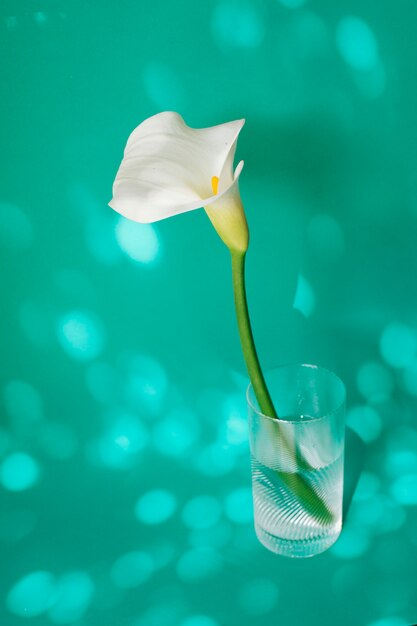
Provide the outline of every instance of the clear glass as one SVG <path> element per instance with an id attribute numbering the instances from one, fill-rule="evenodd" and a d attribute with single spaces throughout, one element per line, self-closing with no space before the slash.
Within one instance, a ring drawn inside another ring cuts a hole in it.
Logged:
<path id="1" fill-rule="evenodd" d="M 334 373 L 314 365 L 298 364 L 275 368 L 266 373 L 265 379 L 280 420 L 261 414 L 251 384 L 247 390 L 255 525 L 256 534 L 264 546 L 275 553 L 291 557 L 310 557 L 322 552 L 331 546 L 339 536 L 342 525 L 344 447 L 345 386 Z"/>

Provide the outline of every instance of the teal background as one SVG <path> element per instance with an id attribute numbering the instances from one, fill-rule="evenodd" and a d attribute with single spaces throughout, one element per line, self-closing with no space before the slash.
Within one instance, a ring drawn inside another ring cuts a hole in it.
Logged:
<path id="1" fill-rule="evenodd" d="M 151 626 L 315 625 L 400 626 L 417 622 L 417 342 L 416 253 L 417 207 L 415 112 L 417 108 L 416 53 L 417 11 L 415 2 L 264 0 L 113 2 L 6 2 L 0 7 L 2 52 L 0 238 L 2 272 L 0 482 L 0 624 L 8 625 Z M 296 361 L 317 363 L 335 371 L 345 382 L 348 394 L 347 423 L 367 444 L 348 455 L 348 468 L 362 465 L 362 473 L 339 540 L 325 555 L 295 562 L 269 554 L 256 540 L 253 529 L 244 391 L 247 382 L 234 317 L 228 253 L 201 209 L 151 226 L 138 226 L 119 217 L 107 205 L 127 136 L 143 119 L 161 110 L 178 110 L 190 126 L 202 127 L 246 117 L 236 156 L 246 161 L 240 186 L 252 237 L 247 260 L 247 289 L 255 336 L 263 367 Z"/>

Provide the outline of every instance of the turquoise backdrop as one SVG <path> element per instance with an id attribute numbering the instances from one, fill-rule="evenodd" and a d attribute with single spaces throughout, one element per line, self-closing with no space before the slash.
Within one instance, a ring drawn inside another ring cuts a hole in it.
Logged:
<path id="1" fill-rule="evenodd" d="M 417 623 L 417 152 L 416 129 L 417 93 L 417 5 L 411 0 L 392 2 L 312 0 L 182 0 L 61 2 L 4 0 L 0 9 L 2 85 L 1 116 L 0 258 L 2 266 L 0 425 L 0 622 L 2 626 L 65 624 L 81 626 L 335 626 L 402 626 Z M 201 209 L 146 227 L 123 219 L 106 205 L 128 134 L 145 118 L 162 110 L 178 110 L 191 127 L 204 127 L 243 117 L 247 120 L 238 143 L 237 158 L 246 160 L 240 186 L 252 237 L 247 260 L 247 289 L 256 342 L 264 368 L 287 362 L 313 362 L 333 370 L 345 381 L 348 395 L 347 424 L 366 443 L 348 448 L 347 473 L 362 472 L 339 541 L 326 553 L 309 560 L 291 561 L 268 553 L 257 541 L 253 529 L 245 396 L 246 378 L 234 316 L 228 252 Z"/>

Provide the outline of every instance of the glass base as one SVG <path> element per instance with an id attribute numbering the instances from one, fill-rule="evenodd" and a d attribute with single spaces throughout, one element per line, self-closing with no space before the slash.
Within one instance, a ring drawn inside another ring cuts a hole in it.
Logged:
<path id="1" fill-rule="evenodd" d="M 294 558 L 306 558 L 314 556 L 325 551 L 334 544 L 340 535 L 341 529 L 336 532 L 318 538 L 305 540 L 292 540 L 282 539 L 268 532 L 255 523 L 255 532 L 260 542 L 269 550 L 279 555 Z"/>

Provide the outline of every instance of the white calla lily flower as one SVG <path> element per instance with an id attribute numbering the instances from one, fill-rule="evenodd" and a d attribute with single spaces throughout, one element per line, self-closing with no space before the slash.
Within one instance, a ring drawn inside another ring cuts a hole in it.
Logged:
<path id="1" fill-rule="evenodd" d="M 246 120 L 238 120 L 202 129 L 189 128 L 179 114 L 172 112 L 163 112 L 149 118 L 136 127 L 129 137 L 124 151 L 124 155 L 113 185 L 113 198 L 108 205 L 128 219 L 144 223 L 154 222 L 174 215 L 204 207 L 213 225 L 224 242 L 231 250 L 246 252 L 248 245 L 248 229 L 237 183 L 244 164 L 242 160 L 233 173 L 233 163 L 238 136 Z"/>

